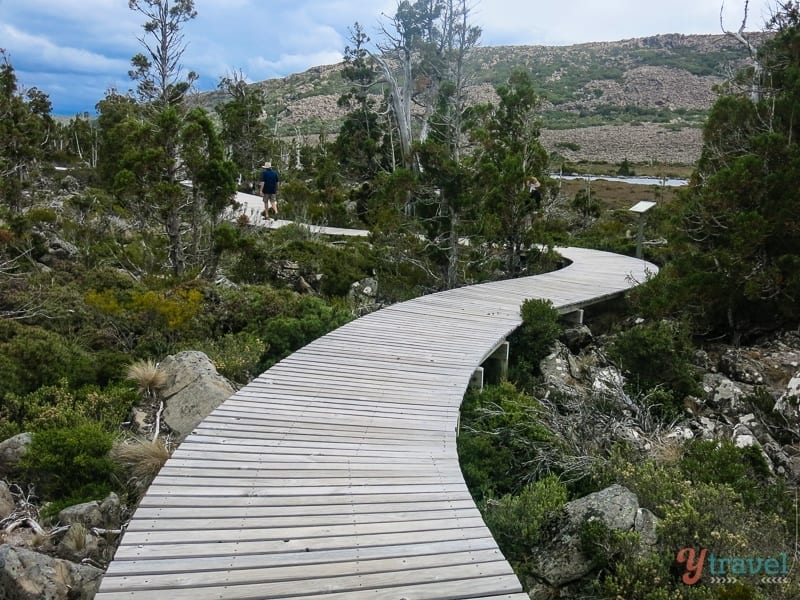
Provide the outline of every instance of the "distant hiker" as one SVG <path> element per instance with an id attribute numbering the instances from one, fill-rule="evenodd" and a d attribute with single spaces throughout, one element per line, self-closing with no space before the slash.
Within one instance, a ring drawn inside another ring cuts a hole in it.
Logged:
<path id="1" fill-rule="evenodd" d="M 539 210 L 541 208 L 541 204 L 542 198 L 540 189 L 541 185 L 539 181 L 536 177 L 531 177 L 527 182 L 529 189 L 529 195 L 531 200 L 533 200 L 533 205 L 535 210 Z"/>
<path id="2" fill-rule="evenodd" d="M 275 217 L 277 218 L 278 212 L 277 197 L 280 179 L 278 173 L 273 169 L 270 161 L 266 161 L 263 166 L 259 188 L 259 192 L 263 199 L 265 207 L 265 211 L 261 214 L 266 218 L 269 219 L 270 211 L 274 210 Z"/>

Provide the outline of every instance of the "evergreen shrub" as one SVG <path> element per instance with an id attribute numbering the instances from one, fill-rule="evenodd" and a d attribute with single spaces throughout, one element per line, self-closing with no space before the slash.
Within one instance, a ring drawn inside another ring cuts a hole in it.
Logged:
<path id="1" fill-rule="evenodd" d="M 505 382 L 497 386 L 486 387 L 482 392 L 470 392 L 462 405 L 461 416 L 461 429 L 458 442 L 459 459 L 464 477 L 473 496 L 479 501 L 484 498 L 519 492 L 528 481 L 526 465 L 537 457 L 537 443 L 550 440 L 551 434 L 538 422 L 537 415 L 541 405 L 534 398 L 517 390 L 513 384 Z"/>
<path id="2" fill-rule="evenodd" d="M 96 423 L 84 423 L 74 427 L 49 429 L 34 433 L 29 451 L 20 463 L 20 475 L 23 480 L 33 484 L 39 497 L 46 500 L 58 500 L 58 509 L 74 504 L 105 498 L 115 485 L 114 466 L 108 455 L 115 437 Z M 53 506 L 50 514 L 58 511 Z"/>
<path id="3" fill-rule="evenodd" d="M 784 508 L 788 510 L 784 487 L 775 482 L 762 448 L 755 446 L 738 447 L 732 440 L 721 440 L 693 440 L 686 442 L 679 466 L 684 476 L 696 483 L 707 483 L 729 485 L 736 493 L 746 508 L 765 510 L 770 512 Z"/>
<path id="4" fill-rule="evenodd" d="M 610 345 L 608 351 L 609 357 L 617 363 L 620 368 L 627 372 L 631 384 L 637 393 L 644 394 L 660 386 L 672 392 L 674 397 L 673 411 L 680 413 L 683 399 L 688 395 L 699 392 L 694 369 L 691 363 L 693 348 L 689 337 L 682 326 L 674 322 L 657 321 L 638 325 L 617 335 Z"/>
<path id="5" fill-rule="evenodd" d="M 530 377 L 526 374 L 538 374 L 540 361 L 548 355 L 561 332 L 558 312 L 549 300 L 530 299 L 523 302 L 521 308 L 522 324 L 508 339 L 511 350 L 511 379 L 525 381 Z"/>
<path id="6" fill-rule="evenodd" d="M 527 485 L 515 494 L 508 494 L 497 500 L 490 500 L 486 502 L 483 512 L 484 518 L 499 546 L 519 575 L 529 575 L 532 548 L 540 541 L 540 529 L 550 515 L 563 508 L 568 496 L 566 487 L 554 474 Z"/>
<path id="7" fill-rule="evenodd" d="M 104 388 L 94 385 L 84 386 L 77 390 L 71 388 L 65 378 L 53 385 L 42 386 L 25 395 L 7 394 L 0 406 L 0 440 L 24 431 L 36 432 L 47 429 L 73 427 L 89 421 L 95 423 L 109 431 L 115 430 L 126 418 L 131 408 L 138 400 L 138 395 L 125 384 L 117 383 Z"/>
<path id="8" fill-rule="evenodd" d="M 241 331 L 234 334 L 227 334 L 217 339 L 212 339 L 200 344 L 200 348 L 211 360 L 221 375 L 240 384 L 246 384 L 259 374 L 259 366 L 268 348 L 267 344 L 255 334 L 247 331 Z"/>
<path id="9" fill-rule="evenodd" d="M 23 325 L 15 320 L 0 320 L 0 398 L 10 393 L 25 395 L 44 385 L 55 385 L 60 379 L 67 379 L 73 387 L 93 382 L 95 377 L 94 368 L 89 354 L 82 348 L 59 334 L 47 330 L 40 327 Z"/>

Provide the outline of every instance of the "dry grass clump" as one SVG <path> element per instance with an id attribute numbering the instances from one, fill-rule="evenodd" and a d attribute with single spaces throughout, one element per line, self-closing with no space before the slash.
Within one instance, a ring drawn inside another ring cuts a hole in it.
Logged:
<path id="1" fill-rule="evenodd" d="M 138 386 L 140 392 L 149 397 L 153 397 L 157 391 L 165 386 L 167 378 L 163 369 L 156 363 L 150 359 L 133 362 L 129 367 L 125 378 L 132 381 Z"/>
<path id="2" fill-rule="evenodd" d="M 87 539 L 88 531 L 84 524 L 80 523 L 72 523 L 59 544 L 67 549 L 73 554 L 77 555 L 86 550 L 87 544 Z"/>
<path id="3" fill-rule="evenodd" d="M 157 438 L 152 441 L 139 439 L 133 439 L 123 440 L 115 443 L 110 452 L 111 459 L 123 469 L 128 475 L 128 483 L 138 490 L 143 491 L 149 486 L 170 455 L 169 449 L 161 438 Z"/>
<path id="4" fill-rule="evenodd" d="M 664 466 L 673 466 L 679 463 L 684 454 L 683 441 L 674 437 L 663 437 L 654 441 L 650 454 L 653 460 L 656 464 Z"/>

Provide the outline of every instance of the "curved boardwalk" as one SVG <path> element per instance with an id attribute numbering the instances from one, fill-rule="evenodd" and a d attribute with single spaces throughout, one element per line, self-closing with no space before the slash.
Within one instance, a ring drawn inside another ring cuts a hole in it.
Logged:
<path id="1" fill-rule="evenodd" d="M 562 270 L 538 276 L 472 286 L 430 295 L 388 307 L 343 326 L 281 361 L 223 403 L 184 441 L 162 469 L 136 511 L 102 583 L 97 599 L 322 598 L 327 600 L 394 599 L 527 598 L 484 523 L 467 490 L 458 465 L 456 440 L 459 406 L 472 373 L 520 322 L 519 307 L 526 298 L 547 298 L 564 311 L 614 296 L 644 280 L 656 268 L 642 260 L 572 247 L 559 251 L 574 263 Z"/>

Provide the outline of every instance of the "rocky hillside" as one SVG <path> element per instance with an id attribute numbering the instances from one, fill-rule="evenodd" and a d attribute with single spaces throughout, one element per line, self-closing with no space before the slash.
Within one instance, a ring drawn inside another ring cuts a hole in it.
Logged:
<path id="1" fill-rule="evenodd" d="M 469 93 L 475 103 L 495 100 L 494 88 L 515 68 L 527 68 L 534 78 L 542 99 L 543 140 L 548 150 L 572 161 L 619 162 L 626 158 L 637 163 L 649 162 L 691 164 L 698 157 L 701 143 L 700 126 L 715 97 L 714 87 L 728 78 L 747 58 L 744 48 L 732 38 L 724 35 L 690 35 L 671 34 L 613 42 L 591 43 L 569 46 L 505 46 L 476 48 L 469 65 L 472 82 Z M 341 64 L 315 67 L 303 73 L 257 83 L 268 97 L 267 122 L 286 135 L 305 135 L 315 139 L 320 132 L 335 133 L 343 113 L 336 101 L 346 86 L 341 77 Z M 209 107 L 225 99 L 219 92 L 202 95 L 201 102 Z M 758 43 L 764 35 L 754 33 L 753 42 Z"/>

